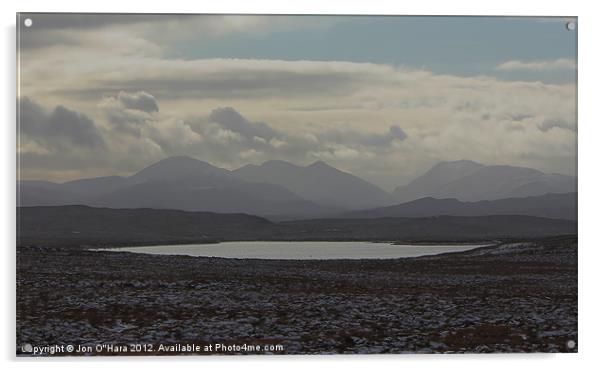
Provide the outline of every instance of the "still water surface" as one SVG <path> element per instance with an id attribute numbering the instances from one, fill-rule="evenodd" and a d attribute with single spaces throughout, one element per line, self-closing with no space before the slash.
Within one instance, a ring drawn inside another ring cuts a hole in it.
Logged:
<path id="1" fill-rule="evenodd" d="M 101 250 L 166 255 L 179 255 L 213 257 L 300 260 L 355 259 L 386 259 L 432 255 L 444 253 L 464 251 L 487 245 L 486 244 L 472 245 L 394 245 L 386 243 L 358 242 L 272 241 L 244 241 L 242 242 L 226 242 L 214 244 L 167 245 L 159 246 L 127 247 Z"/>

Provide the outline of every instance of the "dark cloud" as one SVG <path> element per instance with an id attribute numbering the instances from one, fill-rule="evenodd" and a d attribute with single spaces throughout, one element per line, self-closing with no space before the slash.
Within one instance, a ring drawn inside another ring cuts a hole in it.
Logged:
<path id="1" fill-rule="evenodd" d="M 32 31 L 22 29 L 18 42 L 18 47 L 20 51 L 23 51 L 31 49 L 46 48 L 61 45 L 65 45 L 73 47 L 78 46 L 82 46 L 84 41 L 81 38 L 79 34 L 74 34 L 63 32 L 64 33 L 53 31 L 37 32 L 30 32 Z"/>
<path id="2" fill-rule="evenodd" d="M 392 140 L 397 140 L 402 141 L 406 139 L 407 138 L 407 134 L 397 125 L 390 126 L 389 137 Z"/>
<path id="3" fill-rule="evenodd" d="M 79 146 L 98 147 L 104 146 L 104 142 L 93 121 L 85 115 L 68 109 L 62 106 L 57 106 L 52 113 L 48 122 L 48 129 L 50 134 L 71 139 L 72 143 Z"/>
<path id="4" fill-rule="evenodd" d="M 132 92 L 120 91 L 114 96 L 108 96 L 103 99 L 100 106 L 113 128 L 121 132 L 131 134 L 138 137 L 141 137 L 141 127 L 155 119 L 154 114 L 159 111 L 159 106 L 154 96 L 143 91 Z"/>
<path id="5" fill-rule="evenodd" d="M 163 22 L 171 20 L 188 19 L 199 15 L 179 14 L 132 14 L 98 13 L 20 13 L 21 20 L 28 18 L 32 19 L 33 25 L 27 30 L 74 30 L 95 29 L 115 25 L 128 25 L 140 23 L 155 22 Z"/>
<path id="6" fill-rule="evenodd" d="M 397 125 L 391 125 L 389 131 L 383 134 L 369 134 L 348 130 L 333 130 L 317 135 L 321 140 L 344 145 L 358 145 L 372 147 L 379 147 L 384 148 L 389 146 L 394 141 L 402 141 L 407 138 L 407 134 Z"/>
<path id="7" fill-rule="evenodd" d="M 245 70 L 243 65 L 235 65 L 228 69 L 228 65 L 234 62 L 225 60 L 215 62 L 217 66 L 225 70 L 208 73 L 203 72 L 204 67 L 200 64 L 197 70 L 192 63 L 183 70 L 173 69 L 174 64 L 157 65 L 156 69 L 161 71 L 160 76 L 156 77 L 155 70 L 151 69 L 149 74 L 141 75 L 135 71 L 131 74 L 126 74 L 118 81 L 99 78 L 93 86 L 73 87 L 55 92 L 73 98 L 92 98 L 105 94 L 113 94 L 122 90 L 128 91 L 137 90 L 152 91 L 155 98 L 177 99 L 181 98 L 216 99 L 252 99 L 264 97 L 289 97 L 312 96 L 319 94 L 326 94 L 331 97 L 340 96 L 346 96 L 361 87 L 365 76 L 360 73 L 355 74 L 344 71 L 312 72 L 277 70 Z"/>
<path id="8" fill-rule="evenodd" d="M 19 115 L 18 120 L 20 128 L 20 132 L 29 135 L 36 136 L 39 134 L 44 132 L 45 128 L 45 124 L 48 120 L 47 114 L 42 107 L 25 96 L 19 100 L 18 109 L 18 113 Z"/>
<path id="9" fill-rule="evenodd" d="M 124 108 L 138 110 L 143 111 L 149 113 L 154 112 L 158 112 L 159 110 L 158 104 L 156 100 L 152 95 L 142 91 L 131 93 L 121 91 L 118 95 L 118 101 L 122 104 Z"/>
<path id="10" fill-rule="evenodd" d="M 99 30 L 105 27 L 116 26 L 126 26 L 144 23 L 156 23 L 190 19 L 195 15 L 159 14 L 114 14 L 92 13 L 20 13 L 20 23 L 28 18 L 32 20 L 32 27 L 20 27 L 19 48 L 23 50 L 30 50 L 60 45 L 64 45 L 80 47 L 87 46 L 88 41 L 82 37 L 82 32 Z"/>
<path id="11" fill-rule="evenodd" d="M 237 111 L 230 107 L 226 107 L 224 108 L 218 108 L 213 110 L 209 116 L 209 120 L 219 124 L 223 127 L 231 131 L 238 133 L 247 138 L 251 138 L 258 137 L 266 140 L 270 140 L 278 135 L 278 132 L 263 122 L 251 122 L 238 113 Z"/>
<path id="12" fill-rule="evenodd" d="M 522 121 L 528 119 L 533 118 L 533 115 L 525 114 L 514 114 L 509 116 L 509 118 L 513 121 Z"/>
<path id="13" fill-rule="evenodd" d="M 293 135 L 279 131 L 262 122 L 253 122 L 244 117 L 232 107 L 214 109 L 207 119 L 203 119 L 187 123 L 192 130 L 205 138 L 201 145 L 206 149 L 210 149 L 212 156 L 220 155 L 220 160 L 234 160 L 241 153 L 267 159 L 277 158 L 295 161 L 320 153 L 338 152 L 336 153 L 371 151 L 385 152 L 391 150 L 393 142 L 401 142 L 407 138 L 407 134 L 397 125 L 392 125 L 386 133 L 365 133 L 352 130 L 332 130 L 325 132 L 309 133 Z"/>
<path id="14" fill-rule="evenodd" d="M 310 132 L 291 134 L 277 130 L 266 123 L 253 122 L 244 117 L 233 108 L 219 108 L 212 111 L 208 118 L 185 122 L 189 127 L 204 139 L 200 142 L 194 143 L 189 147 L 177 147 L 178 152 L 201 157 L 230 165 L 235 164 L 243 165 L 251 161 L 256 163 L 272 159 L 279 159 L 299 163 L 306 161 L 314 161 L 318 158 L 326 160 L 347 160 L 360 153 L 379 153 L 383 154 L 392 150 L 392 143 L 406 140 L 407 134 L 397 125 L 392 125 L 385 133 L 367 133 L 350 130 L 332 130 L 325 132 Z M 169 148 L 162 143 L 163 148 Z"/>
<path id="15" fill-rule="evenodd" d="M 70 146 L 93 148 L 104 148 L 105 144 L 104 139 L 92 120 L 85 115 L 69 109 L 63 106 L 58 106 L 51 112 L 47 112 L 39 105 L 26 97 L 20 100 L 19 109 L 19 117 L 21 133 L 32 139 L 48 148 L 64 148 Z"/>
<path id="16" fill-rule="evenodd" d="M 552 119 L 547 119 L 542 122 L 538 127 L 540 131 L 545 132 L 546 132 L 555 128 L 573 131 L 574 132 L 576 131 L 576 127 L 563 119 L 559 119 L 556 118 Z"/>

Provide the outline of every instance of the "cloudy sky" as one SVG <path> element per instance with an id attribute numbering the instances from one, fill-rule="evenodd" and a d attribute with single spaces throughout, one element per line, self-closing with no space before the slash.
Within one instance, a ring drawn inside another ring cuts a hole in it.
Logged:
<path id="1" fill-rule="evenodd" d="M 131 15 L 21 14 L 19 30 L 19 100 L 20 134 L 18 146 L 21 178 L 63 181 L 77 178 L 131 173 L 168 156 L 188 155 L 228 169 L 277 158 L 304 165 L 320 160 L 364 178 L 388 190 L 403 185 L 439 161 L 469 159 L 487 164 L 506 164 L 536 168 L 546 172 L 574 175 L 576 170 L 576 33 L 564 27 L 568 19 L 552 18 L 380 17 Z M 32 20 L 31 28 L 22 26 L 25 17 Z"/>

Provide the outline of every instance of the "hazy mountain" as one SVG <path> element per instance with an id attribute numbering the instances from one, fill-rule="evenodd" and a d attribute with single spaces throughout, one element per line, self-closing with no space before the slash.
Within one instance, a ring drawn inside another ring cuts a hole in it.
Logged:
<path id="1" fill-rule="evenodd" d="M 20 206 L 80 204 L 102 207 L 123 208 L 163 208 L 196 211 L 227 212 L 239 212 L 268 215 L 293 214 L 300 216 L 316 216 L 341 211 L 307 201 L 282 186 L 265 183 L 255 183 L 241 180 L 228 171 L 188 157 L 171 157 L 147 167 L 129 177 L 104 177 L 72 181 L 62 184 L 46 182 L 21 182 Z"/>
<path id="2" fill-rule="evenodd" d="M 318 204 L 330 205 L 352 209 L 371 207 L 392 204 L 393 200 L 391 195 L 378 187 L 360 178 L 332 167 L 323 162 L 319 161 L 305 167 L 299 166 L 283 161 L 268 161 L 261 165 L 248 165 L 234 171 L 233 174 L 240 178 L 248 181 L 272 183 L 280 185 L 289 189 L 303 198 Z"/>
<path id="3" fill-rule="evenodd" d="M 130 177 L 130 180 L 135 183 L 150 181 L 190 180 L 205 181 L 209 179 L 222 179 L 230 175 L 230 171 L 216 167 L 206 162 L 183 156 L 176 156 L 164 159 L 141 170 Z"/>
<path id="4" fill-rule="evenodd" d="M 106 177 L 91 178 L 85 179 L 75 180 L 63 183 L 61 187 L 65 190 L 85 196 L 96 196 L 114 191 L 121 187 L 125 186 L 129 183 L 128 179 L 120 176 L 108 176 Z"/>
<path id="5" fill-rule="evenodd" d="M 126 187 L 85 202 L 90 205 L 117 208 L 153 208 L 176 209 L 192 211 L 204 211 L 228 213 L 233 212 L 240 212 L 263 215 L 274 215 L 294 213 L 300 216 L 307 215 L 315 215 L 327 210 L 323 207 L 303 200 L 285 188 L 271 184 L 263 184 L 226 181 L 222 184 L 216 184 L 212 181 L 171 180 L 167 181 L 143 182 Z"/>
<path id="6" fill-rule="evenodd" d="M 20 181 L 17 185 L 17 206 L 49 206 L 54 205 L 75 204 L 84 201 L 82 196 L 67 189 L 63 188 L 62 184 L 45 181 Z"/>
<path id="7" fill-rule="evenodd" d="M 496 165 L 488 166 L 464 160 L 451 162 L 441 162 L 405 186 L 400 186 L 394 190 L 394 195 L 398 202 L 405 202 L 425 197 L 444 198 L 455 198 L 462 201 L 494 200 L 499 199 L 542 195 L 548 193 L 563 193 L 576 192 L 576 177 L 554 174 L 548 174 L 529 168 Z"/>
<path id="8" fill-rule="evenodd" d="M 70 181 L 63 183 L 55 183 L 47 181 L 31 181 L 27 180 L 18 182 L 18 190 L 19 196 L 18 205 L 25 206 L 59 205 L 74 204 L 83 204 L 96 197 L 116 190 L 130 184 L 129 179 L 118 176 L 109 176 L 107 177 L 89 178 Z"/>
<path id="9" fill-rule="evenodd" d="M 129 208 L 163 208 L 193 211 L 238 212 L 268 216 L 273 220 L 331 217 L 347 210 L 369 209 L 426 197 L 439 198 L 455 198 L 462 202 L 536 196 L 548 193 L 576 192 L 576 179 L 568 176 L 546 174 L 532 169 L 507 166 L 487 166 L 469 161 L 443 162 L 437 165 L 407 185 L 396 189 L 395 197 L 367 181 L 320 162 L 303 167 L 283 161 L 268 161 L 261 165 L 248 165 L 234 171 L 229 171 L 189 157 L 171 157 L 151 165 L 128 177 L 112 176 L 75 180 L 60 184 L 44 181 L 20 181 L 18 204 L 24 206 L 82 204 L 98 207 Z M 528 214 L 546 216 L 566 212 L 552 209 L 556 204 L 543 205 L 535 204 L 529 210 L 526 203 L 508 201 L 502 204 L 454 205 L 451 200 L 429 204 L 424 200 L 417 204 L 392 207 L 376 211 L 376 214 L 411 215 L 429 215 L 444 212 L 461 215 L 500 214 Z M 565 204 L 565 211 L 572 204 Z M 532 200 L 536 203 L 543 200 Z"/>
<path id="10" fill-rule="evenodd" d="M 393 206 L 344 213 L 341 217 L 348 218 L 410 217 L 423 217 L 447 215 L 454 216 L 516 215 L 523 215 L 563 219 L 576 220 L 577 216 L 577 193 L 563 193 L 561 194 L 548 194 L 539 196 L 516 198 L 511 198 L 489 201 L 463 202 L 456 199 L 437 199 L 428 197 Z"/>

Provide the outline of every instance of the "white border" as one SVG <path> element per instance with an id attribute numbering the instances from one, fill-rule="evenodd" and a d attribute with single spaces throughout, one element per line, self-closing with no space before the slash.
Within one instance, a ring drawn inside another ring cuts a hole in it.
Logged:
<path id="1" fill-rule="evenodd" d="M 600 304 L 599 291 L 601 251 L 600 235 L 597 231 L 601 204 L 601 164 L 600 142 L 602 135 L 600 116 L 600 69 L 602 65 L 600 42 L 600 13 L 594 2 L 552 1 L 498 0 L 494 2 L 461 0 L 447 1 L 420 0 L 411 2 L 375 0 L 352 3 L 348 1 L 305 0 L 296 2 L 252 0 L 205 2 L 171 0 L 162 2 L 128 2 L 121 0 L 105 0 L 101 2 L 23 0 L 9 4 L 2 2 L 1 16 L 3 36 L 2 79 L 4 86 L 0 100 L 4 119 L 2 123 L 2 159 L 0 163 L 0 173 L 4 174 L 2 184 L 2 234 L 4 241 L 1 245 L 3 254 L 2 313 L 1 357 L 6 368 L 33 368 L 42 365 L 52 368 L 69 369 L 117 367 L 132 367 L 137 359 L 128 358 L 80 359 L 41 361 L 14 359 L 15 337 L 14 313 L 15 285 L 15 139 L 15 12 L 117 12 L 192 13 L 369 14 L 440 15 L 524 15 L 579 16 L 579 24 L 579 266 L 579 354 L 567 355 L 456 355 L 335 356 L 211 357 L 144 359 L 144 366 L 150 369 L 163 369 L 172 361 L 176 367 L 217 369 L 227 367 L 250 369 L 320 367 L 343 367 L 351 369 L 364 369 L 367 365 L 385 368 L 429 368 L 438 367 L 468 369 L 501 369 L 544 366 L 550 369 L 567 369 L 572 366 L 589 367 L 601 362 L 597 354 L 600 331 L 599 316 Z"/>

